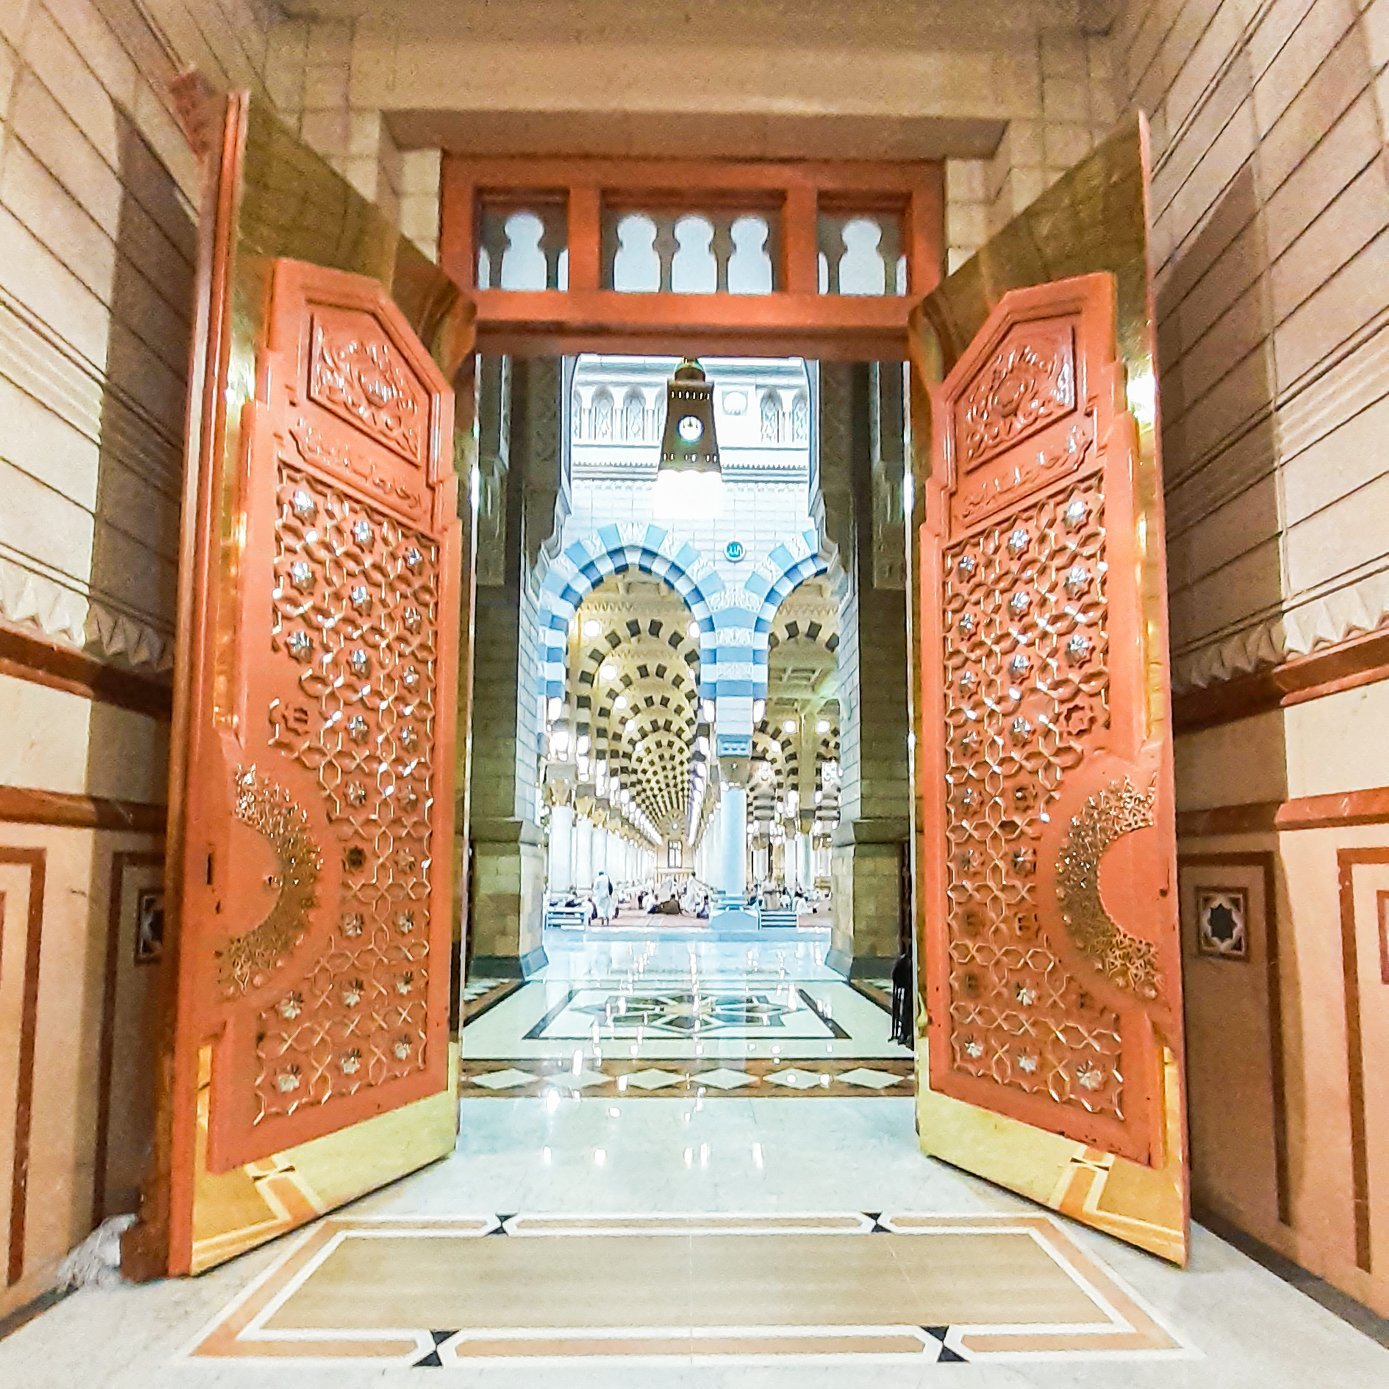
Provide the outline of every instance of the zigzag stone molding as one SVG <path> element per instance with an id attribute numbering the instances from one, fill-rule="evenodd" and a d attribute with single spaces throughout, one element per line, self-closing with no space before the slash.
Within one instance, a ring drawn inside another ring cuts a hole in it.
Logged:
<path id="1" fill-rule="evenodd" d="M 1269 669 L 1284 662 L 1355 637 L 1389 627 L 1389 571 L 1366 576 L 1345 587 L 1294 606 L 1212 644 L 1173 658 L 1172 689 L 1178 694 Z"/>
<path id="2" fill-rule="evenodd" d="M 0 619 L 19 628 L 28 628 L 55 642 L 129 668 L 159 672 L 171 669 L 173 657 L 173 634 L 110 607 L 0 555 Z"/>

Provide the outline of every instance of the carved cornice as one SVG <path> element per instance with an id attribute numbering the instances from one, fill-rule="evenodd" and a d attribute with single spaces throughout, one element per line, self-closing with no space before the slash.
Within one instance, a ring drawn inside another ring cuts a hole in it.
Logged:
<path id="1" fill-rule="evenodd" d="M 1173 703 L 1174 727 L 1180 733 L 1215 726 L 1366 685 L 1389 677 L 1389 626 L 1256 672 L 1175 695 Z"/>
<path id="2" fill-rule="evenodd" d="M 173 634 L 131 615 L 117 610 L 10 557 L 0 556 L 0 620 L 22 630 L 29 630 L 53 642 L 132 669 L 144 671 L 167 671 L 173 664 Z"/>
<path id="3" fill-rule="evenodd" d="M 1363 577 L 1334 591 L 1314 596 L 1217 641 L 1186 652 L 1174 653 L 1172 667 L 1174 697 L 1280 667 L 1291 661 L 1389 627 L 1389 570 Z"/>

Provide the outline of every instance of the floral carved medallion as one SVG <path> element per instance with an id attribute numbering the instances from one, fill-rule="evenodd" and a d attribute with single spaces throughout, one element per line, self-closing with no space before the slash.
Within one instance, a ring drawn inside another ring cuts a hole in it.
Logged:
<path id="1" fill-rule="evenodd" d="M 1076 404 L 1075 348 L 1069 329 L 1063 325 L 1021 325 L 1006 337 L 956 407 L 961 470 L 968 470 L 1015 444 L 1038 429 L 1072 412 Z"/>
<path id="2" fill-rule="evenodd" d="M 308 389 L 311 400 L 349 421 L 380 444 L 413 463 L 423 462 L 428 439 L 429 400 L 377 323 L 370 315 L 339 311 L 330 316 L 320 312 L 313 317 Z"/>
<path id="3" fill-rule="evenodd" d="M 309 928 L 309 913 L 317 904 L 317 887 L 322 864 L 321 853 L 310 832 L 307 815 L 285 788 L 274 784 L 252 766 L 235 769 L 234 817 L 265 838 L 274 853 L 276 868 L 266 884 L 276 893 L 269 913 L 253 929 L 231 938 L 217 953 L 219 984 L 224 997 L 235 997 L 263 984 L 281 966 Z"/>

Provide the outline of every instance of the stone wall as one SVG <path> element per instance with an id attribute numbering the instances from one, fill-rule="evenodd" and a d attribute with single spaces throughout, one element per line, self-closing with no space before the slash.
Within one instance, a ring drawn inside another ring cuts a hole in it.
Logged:
<path id="1" fill-rule="evenodd" d="M 270 94 L 289 124 L 364 195 L 383 209 L 431 257 L 437 256 L 439 150 L 435 147 L 401 149 L 381 109 L 363 90 L 360 54 L 354 58 L 354 24 L 349 21 L 291 19 L 275 24 L 269 35 L 266 78 Z"/>
<path id="2" fill-rule="evenodd" d="M 46 1287 L 58 1260 L 106 1214 L 133 1209 L 149 1143 L 154 1047 L 146 1029 L 161 964 L 147 933 L 158 923 L 186 374 L 195 252 L 196 164 L 175 121 L 166 83 L 184 65 L 197 64 L 216 81 L 265 90 L 268 13 L 249 0 L 7 0 L 0 8 L 0 656 L 0 721 L 0 1123 L 0 1316 Z"/>
<path id="3" fill-rule="evenodd" d="M 902 923 L 902 865 L 907 847 L 911 797 L 908 746 L 906 595 L 899 558 L 903 548 L 900 519 L 903 422 L 899 370 L 896 366 L 821 364 L 819 478 L 825 534 L 839 551 L 839 644 L 836 652 L 840 731 L 840 823 L 831 840 L 831 961 L 836 968 L 878 970 L 897 957 Z M 896 497 L 895 509 L 881 504 L 883 492 Z"/>
<path id="4" fill-rule="evenodd" d="M 1389 184 L 1385 147 L 1389 100 L 1389 0 L 1165 0 L 1123 7 L 1112 35 L 1124 103 L 1151 113 L 1161 399 L 1176 712 L 1188 723 L 1209 724 L 1177 740 L 1181 904 L 1186 948 L 1193 1185 L 1198 1209 L 1226 1219 L 1386 1313 L 1389 1309 L 1389 1111 L 1374 1063 L 1389 1042 L 1389 997 L 1382 964 L 1389 895 L 1389 763 L 1383 737 L 1389 694 L 1382 670 L 1352 639 L 1382 629 L 1389 606 L 1389 477 L 1381 441 L 1389 424 Z M 1202 953 L 1200 921 L 1223 902 L 1242 908 L 1247 947 L 1242 958 Z M 1295 669 L 1306 686 L 1293 700 L 1278 694 Z M 1200 702 L 1227 682 L 1223 707 Z M 1333 661 L 1319 680 L 1308 658 Z"/>
<path id="5" fill-rule="evenodd" d="M 485 481 L 479 526 L 483 532 L 476 597 L 471 784 L 471 831 L 473 862 L 468 950 L 476 971 L 509 972 L 543 963 L 544 851 L 538 816 L 539 665 L 535 574 L 538 558 L 556 530 L 556 500 L 560 493 L 559 422 L 560 364 L 555 359 L 484 359 L 480 375 L 480 460 Z"/>

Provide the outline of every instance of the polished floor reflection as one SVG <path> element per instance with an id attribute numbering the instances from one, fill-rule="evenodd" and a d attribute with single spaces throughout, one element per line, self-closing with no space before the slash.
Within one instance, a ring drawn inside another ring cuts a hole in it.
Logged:
<path id="1" fill-rule="evenodd" d="M 415 1366 L 441 1368 L 469 1386 L 512 1389 L 870 1389 L 955 1385 L 965 1389 L 1190 1389 L 1378 1389 L 1389 1380 L 1389 1353 L 1208 1233 L 1197 1229 L 1191 1268 L 1180 1271 L 920 1156 L 908 1099 L 652 1099 L 597 1102 L 577 1096 L 464 1101 L 456 1155 L 310 1228 L 193 1281 L 79 1293 L 0 1344 L 0 1384 L 47 1389 L 97 1383 L 104 1388 L 333 1389 L 416 1383 Z"/>
<path id="2" fill-rule="evenodd" d="M 758 940 L 727 940 L 696 932 L 621 940 L 552 930 L 546 942 L 551 963 L 538 979 L 521 984 L 473 978 L 465 991 L 462 1070 L 464 1096 L 587 1093 L 595 1097 L 689 1094 L 713 1096 L 749 1093 L 814 1096 L 908 1093 L 913 1053 L 890 1039 L 890 988 L 887 980 L 843 981 L 823 964 L 828 932 L 807 930 Z"/>
<path id="3" fill-rule="evenodd" d="M 440 1369 L 472 1387 L 516 1389 L 911 1389 L 945 1383 L 968 1389 L 1186 1389 L 1379 1388 L 1389 1381 L 1389 1352 L 1199 1227 L 1190 1268 L 1182 1271 L 920 1155 L 908 1087 L 780 1086 L 765 1072 L 741 1087 L 721 1088 L 706 1069 L 890 1068 L 900 1056 L 814 1055 L 886 1034 L 886 1013 L 869 997 L 832 978 L 806 943 L 761 949 L 673 946 L 560 947 L 548 977 L 499 996 L 493 984 L 473 991 L 474 1023 L 510 1047 L 530 1039 L 578 1052 L 578 1085 L 547 1078 L 461 1101 L 459 1142 L 452 1157 L 194 1281 L 80 1292 L 0 1343 L 0 1384 L 45 1389 L 97 1383 L 105 1389 L 335 1389 L 417 1383 L 416 1369 Z M 622 1065 L 699 1079 L 676 1086 L 586 1080 L 641 1025 L 639 1048 L 681 1046 L 681 1056 L 625 1055 Z M 778 1004 L 787 1034 L 824 1027 L 817 999 L 847 1035 L 784 1037 L 808 1055 L 749 1055 L 776 1026 L 761 997 Z M 579 1038 L 542 1035 L 569 1015 L 589 1020 Z M 739 1055 L 694 1055 L 701 1033 L 708 1045 L 739 1044 Z M 593 990 L 608 991 L 595 1013 L 576 1010 Z M 554 1057 L 500 1058 L 536 1070 Z"/>

